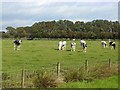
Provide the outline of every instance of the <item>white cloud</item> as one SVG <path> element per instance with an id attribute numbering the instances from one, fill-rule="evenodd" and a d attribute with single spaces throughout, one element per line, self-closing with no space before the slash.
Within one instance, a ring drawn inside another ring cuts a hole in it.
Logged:
<path id="1" fill-rule="evenodd" d="M 36 2 L 40 3 L 51 2 L 118 2 L 120 0 L 5 0 L 1 2 Z"/>
<path id="2" fill-rule="evenodd" d="M 104 19 L 113 20 L 117 20 L 118 10 L 117 4 L 115 1 L 114 3 L 108 2 L 74 2 L 53 2 L 47 1 L 47 4 L 46 1 L 42 0 L 43 1 L 39 3 L 27 2 L 23 3 L 23 2 L 18 3 L 16 2 L 7 2 L 3 3 L 3 9 L 2 7 L 3 14 L 2 12 L 3 18 L 3 28 L 4 28 L 11 25 L 11 26 L 15 27 L 22 26 L 31 25 L 35 22 L 37 21 L 41 21 L 46 20 L 44 21 L 53 20 L 66 19 L 74 21 L 78 20 L 87 21 L 97 19 Z M 24 0 L 26 1 L 28 0 Z"/>

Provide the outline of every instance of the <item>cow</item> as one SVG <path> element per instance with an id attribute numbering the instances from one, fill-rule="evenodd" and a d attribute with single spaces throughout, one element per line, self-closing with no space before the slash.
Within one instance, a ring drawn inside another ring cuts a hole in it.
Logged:
<path id="1" fill-rule="evenodd" d="M 85 43 L 84 42 L 82 48 L 83 46 L 83 52 L 85 52 L 86 54 L 87 44 Z"/>
<path id="2" fill-rule="evenodd" d="M 106 41 L 101 41 L 101 45 L 105 48 L 107 47 L 107 45 Z"/>
<path id="3" fill-rule="evenodd" d="M 82 47 L 84 43 L 85 44 L 87 43 L 83 40 L 80 40 L 80 43 Z"/>
<path id="4" fill-rule="evenodd" d="M 20 45 L 21 47 L 22 40 L 14 40 L 14 50 L 20 50 Z"/>
<path id="5" fill-rule="evenodd" d="M 116 46 L 115 42 L 110 40 L 109 41 L 109 46 L 112 46 L 111 49 L 114 48 L 115 51 Z"/>
<path id="6" fill-rule="evenodd" d="M 65 41 L 63 41 L 62 44 L 62 50 L 66 50 L 66 46 L 67 42 Z"/>
<path id="7" fill-rule="evenodd" d="M 84 51 L 86 54 L 87 45 L 86 41 L 82 40 L 80 40 L 80 43 L 83 49 L 83 53 Z"/>
<path id="8" fill-rule="evenodd" d="M 71 51 L 75 51 L 76 45 L 75 41 L 74 43 L 73 41 L 71 44 Z"/>
<path id="9" fill-rule="evenodd" d="M 58 50 L 62 50 L 62 41 L 59 41 L 58 46 Z"/>

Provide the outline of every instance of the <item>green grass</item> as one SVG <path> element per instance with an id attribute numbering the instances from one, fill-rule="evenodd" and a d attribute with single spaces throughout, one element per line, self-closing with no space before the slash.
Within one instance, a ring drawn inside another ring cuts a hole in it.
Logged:
<path id="1" fill-rule="evenodd" d="M 32 40 L 34 41 L 23 40 L 21 47 L 19 51 L 14 51 L 13 48 L 13 44 L 12 40 L 2 40 L 2 65 L 3 71 L 14 72 L 20 71 L 22 66 L 23 65 L 24 65 L 26 69 L 31 70 L 39 70 L 44 67 L 45 68 L 49 70 L 55 69 L 57 61 L 61 63 L 61 68 L 75 68 L 83 66 L 86 59 L 89 60 L 89 66 L 97 65 L 98 64 L 102 65 L 103 64 L 107 64 L 108 62 L 108 60 L 110 57 L 113 63 L 117 63 L 118 59 L 118 48 L 117 46 L 116 50 L 111 50 L 110 47 L 105 49 L 101 47 L 101 44 L 99 40 L 93 41 L 87 41 L 88 46 L 87 50 L 87 54 L 83 53 L 82 48 L 80 45 L 79 40 L 76 40 L 77 45 L 76 47 L 76 51 L 74 52 L 69 51 L 70 49 L 70 45 L 71 41 L 67 41 L 67 50 L 65 51 L 60 51 L 56 49 L 58 49 L 57 44 L 58 46 L 58 40 Z M 117 44 L 117 41 L 116 42 Z"/>
<path id="2" fill-rule="evenodd" d="M 26 40 L 23 40 L 20 50 L 16 51 L 13 50 L 13 41 L 9 39 L 2 40 L 2 68 L 3 72 L 6 72 L 13 76 L 14 75 L 19 78 L 19 80 L 16 78 L 16 82 L 20 80 L 22 65 L 24 65 L 25 69 L 29 70 L 31 72 L 35 70 L 42 70 L 43 68 L 47 70 L 51 70 L 56 71 L 56 66 L 57 62 L 60 62 L 61 64 L 61 71 L 67 68 L 79 68 L 84 65 L 86 59 L 89 60 L 89 67 L 96 66 L 99 68 L 100 65 L 103 65 L 108 64 L 108 61 L 110 57 L 112 61 L 112 63 L 117 64 L 118 62 L 118 48 L 117 46 L 116 50 L 111 50 L 110 47 L 106 48 L 101 47 L 101 41 L 99 40 L 94 41 L 92 40 L 88 40 L 86 41 L 88 45 L 87 52 L 88 53 L 83 53 L 82 48 L 80 45 L 79 40 L 76 40 L 77 46 L 76 45 L 76 50 L 75 52 L 71 52 L 70 49 L 70 45 L 71 41 L 67 41 L 67 50 L 63 51 L 56 50 L 58 49 L 58 40 L 34 40 L 30 41 Z M 71 88 L 98 88 L 96 87 L 102 88 L 106 87 L 105 88 L 109 87 L 109 88 L 113 87 L 118 87 L 117 78 L 117 76 L 115 76 L 102 80 L 96 80 L 93 82 L 88 83 L 84 82 L 71 82 L 60 86 L 60 87 Z M 118 44 L 117 40 L 116 43 L 117 44 Z M 17 74 L 18 73 L 20 74 Z M 17 75 L 19 76 L 16 76 Z"/>
<path id="3" fill-rule="evenodd" d="M 112 76 L 114 77 L 110 77 L 102 80 L 96 80 L 92 82 L 87 82 L 89 83 L 85 82 L 71 82 L 62 84 L 58 87 L 65 88 L 118 88 L 118 77 L 116 76 Z"/>

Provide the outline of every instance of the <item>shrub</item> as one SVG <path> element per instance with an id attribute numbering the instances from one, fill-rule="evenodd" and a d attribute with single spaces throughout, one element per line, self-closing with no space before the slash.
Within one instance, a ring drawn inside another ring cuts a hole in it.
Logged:
<path id="1" fill-rule="evenodd" d="M 84 68 L 83 67 L 79 69 L 68 69 L 64 74 L 64 81 L 67 82 L 81 81 L 85 81 L 88 82 L 92 81 L 96 79 L 100 79 L 112 76 L 113 75 L 118 75 L 118 66 L 116 65 L 112 65 L 111 69 L 110 67 L 109 69 L 108 65 L 103 65 L 103 66 L 91 68 L 90 67 L 88 72 L 85 72 Z"/>
<path id="2" fill-rule="evenodd" d="M 90 73 L 88 73 L 84 72 L 83 68 L 79 68 L 81 69 L 70 69 L 65 72 L 64 77 L 64 81 L 66 82 L 70 82 L 73 81 L 71 82 L 80 81 L 90 81 L 94 78 L 90 77 Z"/>
<path id="3" fill-rule="evenodd" d="M 43 88 L 56 87 L 57 85 L 55 82 L 56 79 L 54 75 L 50 72 L 38 72 L 33 83 L 34 83 L 34 86 L 38 88 Z"/>
<path id="4" fill-rule="evenodd" d="M 7 73 L 2 73 L 2 80 L 6 80 L 10 79 L 10 75 Z"/>
<path id="5" fill-rule="evenodd" d="M 113 75 L 118 75 L 118 67 L 116 65 L 112 65 L 112 67 L 110 68 L 106 65 L 102 66 L 101 66 L 97 68 L 95 68 L 90 72 L 93 72 L 93 77 L 97 79 L 100 79 L 112 76 Z"/>

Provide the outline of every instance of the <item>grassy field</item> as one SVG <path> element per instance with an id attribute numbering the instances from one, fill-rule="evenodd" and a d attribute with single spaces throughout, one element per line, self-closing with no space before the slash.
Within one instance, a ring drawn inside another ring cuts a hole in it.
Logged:
<path id="1" fill-rule="evenodd" d="M 38 69 L 38 70 L 44 67 L 45 68 L 52 69 L 54 68 L 56 63 L 59 62 L 61 63 L 61 67 L 65 68 L 70 67 L 74 68 L 79 67 L 83 65 L 86 59 L 89 60 L 89 65 L 103 64 L 107 63 L 110 57 L 113 63 L 117 63 L 118 59 L 118 48 L 117 46 L 116 50 L 111 50 L 110 47 L 106 48 L 101 47 L 100 41 L 99 40 L 95 41 L 87 41 L 88 46 L 87 51 L 87 53 L 83 53 L 82 48 L 80 45 L 79 40 L 76 40 L 77 46 L 76 45 L 76 50 L 75 52 L 71 52 L 70 49 L 70 45 L 71 41 L 67 41 L 67 50 L 65 51 L 61 51 L 57 50 L 58 48 L 58 40 L 35 40 L 33 41 L 23 40 L 21 47 L 21 50 L 17 51 L 14 51 L 13 48 L 13 44 L 12 40 L 3 40 L 2 43 L 2 59 L 3 71 L 14 71 L 21 70 L 22 65 L 24 65 L 26 69 L 34 70 Z M 116 44 L 118 43 L 116 40 Z"/>
<path id="2" fill-rule="evenodd" d="M 30 71 L 46 69 L 44 70 L 51 70 L 56 71 L 56 63 L 59 62 L 61 63 L 61 71 L 66 69 L 67 68 L 78 68 L 83 67 L 86 59 L 89 61 L 89 67 L 105 65 L 108 64 L 109 57 L 111 59 L 112 63 L 117 64 L 118 62 L 118 47 L 114 50 L 113 48 L 111 51 L 111 47 L 105 48 L 104 49 L 101 45 L 101 41 L 99 40 L 94 40 L 96 41 L 90 40 L 86 40 L 86 41 L 88 45 L 87 51 L 85 54 L 82 50 L 82 46 L 81 48 L 79 40 L 76 40 L 77 45 L 76 46 L 76 51 L 74 52 L 72 51 L 71 53 L 70 49 L 70 45 L 71 41 L 69 39 L 67 42 L 67 49 L 64 51 L 59 51 L 58 48 L 58 44 L 59 40 L 23 40 L 20 50 L 15 51 L 13 48 L 13 41 L 9 39 L 9 40 L 7 39 L 3 40 L 2 41 L 2 66 L 3 72 L 6 72 L 12 74 L 20 73 L 21 74 L 22 65 L 24 65 L 25 69 Z M 108 87 L 109 85 L 113 85 L 110 87 L 117 87 L 117 78 L 116 76 L 103 80 L 97 80 L 93 82 L 89 83 L 87 83 L 88 86 L 85 85 L 87 84 L 83 82 L 79 83 L 80 82 L 70 83 L 70 82 L 61 86 L 62 87 L 69 88 L 73 87 L 82 88 L 91 88 L 91 86 L 97 87 L 102 87 L 102 85 L 100 86 L 99 86 L 101 82 L 104 86 Z M 106 85 L 103 83 L 110 82 Z M 117 40 L 116 43 L 118 46 L 118 41 Z M 108 40 L 107 41 L 108 43 Z M 17 79 L 16 80 L 17 82 Z M 95 84 L 96 83 L 98 84 Z M 112 84 L 113 83 L 115 84 Z"/>

